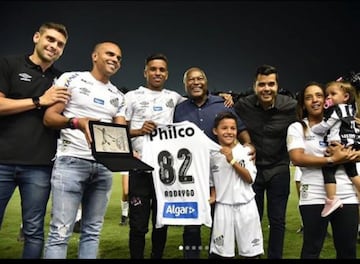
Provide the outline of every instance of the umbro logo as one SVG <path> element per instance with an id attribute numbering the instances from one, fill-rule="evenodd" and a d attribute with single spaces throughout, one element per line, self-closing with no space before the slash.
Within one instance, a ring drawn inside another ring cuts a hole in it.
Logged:
<path id="1" fill-rule="evenodd" d="M 255 238 L 251 241 L 252 247 L 259 246 L 260 240 L 259 238 Z"/>
<path id="2" fill-rule="evenodd" d="M 31 82 L 32 76 L 26 73 L 19 73 L 20 80 L 22 81 Z"/>

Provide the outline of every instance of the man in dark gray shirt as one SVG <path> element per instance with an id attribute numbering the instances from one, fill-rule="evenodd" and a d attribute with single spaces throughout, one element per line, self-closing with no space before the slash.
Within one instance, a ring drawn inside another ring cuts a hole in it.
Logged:
<path id="1" fill-rule="evenodd" d="M 256 200 L 261 220 L 262 219 L 264 208 L 264 195 L 266 191 L 268 217 L 270 226 L 270 231 L 267 250 L 269 259 L 282 259 L 285 230 L 285 224 L 286 210 L 290 188 L 290 179 L 289 158 L 286 145 L 286 135 L 288 126 L 296 120 L 296 100 L 291 97 L 286 95 L 278 94 L 278 73 L 276 68 L 268 65 L 262 65 L 257 69 L 253 85 L 254 93 L 240 99 L 235 103 L 234 108 L 246 126 L 256 150 L 256 159 L 257 175 L 253 188 L 256 194 Z"/>

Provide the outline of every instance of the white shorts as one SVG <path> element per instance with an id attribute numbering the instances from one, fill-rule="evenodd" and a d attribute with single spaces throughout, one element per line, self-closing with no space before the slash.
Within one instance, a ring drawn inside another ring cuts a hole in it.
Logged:
<path id="1" fill-rule="evenodd" d="M 235 238 L 237 243 L 238 253 L 240 256 L 249 257 L 254 257 L 258 255 L 264 254 L 263 243 L 263 238 L 261 224 L 255 199 L 252 199 L 249 203 L 238 205 L 229 205 L 217 203 L 215 205 L 214 219 L 210 247 L 210 253 L 214 253 L 223 257 L 235 257 Z"/>

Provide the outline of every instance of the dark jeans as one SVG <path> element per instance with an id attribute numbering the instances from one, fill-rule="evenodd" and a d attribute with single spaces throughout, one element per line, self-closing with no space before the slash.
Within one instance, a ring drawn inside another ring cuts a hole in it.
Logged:
<path id="1" fill-rule="evenodd" d="M 357 247 L 358 220 L 359 216 L 358 204 L 343 204 L 342 208 L 335 211 L 327 217 L 321 217 L 321 212 L 324 206 L 323 204 L 317 204 L 313 205 L 302 205 L 299 207 L 303 222 L 304 229 L 303 230 L 303 242 L 300 259 L 318 259 L 319 257 L 326 237 L 328 224 L 330 221 L 332 229 L 332 236 L 336 252 L 336 259 L 356 259 Z"/>
<path id="2" fill-rule="evenodd" d="M 129 171 L 129 224 L 130 228 L 129 235 L 129 239 L 130 259 L 144 259 L 145 240 L 145 236 L 148 231 L 148 226 L 151 213 L 152 215 L 152 233 L 151 237 L 152 243 L 152 247 L 151 258 L 157 259 L 162 258 L 167 236 L 167 226 L 160 228 L 155 228 L 157 208 L 156 198 L 151 173 L 138 171 Z"/>
<path id="3" fill-rule="evenodd" d="M 268 243 L 268 259 L 282 259 L 283 255 L 283 250 L 285 230 L 286 209 L 290 190 L 290 171 L 280 173 L 273 175 L 269 181 L 265 181 L 262 174 L 262 170 L 258 169 L 257 176 L 253 188 L 256 194 L 255 197 L 261 221 L 263 217 L 264 205 L 264 195 L 266 190 L 267 208 L 267 214 L 269 221 L 270 229 Z"/>

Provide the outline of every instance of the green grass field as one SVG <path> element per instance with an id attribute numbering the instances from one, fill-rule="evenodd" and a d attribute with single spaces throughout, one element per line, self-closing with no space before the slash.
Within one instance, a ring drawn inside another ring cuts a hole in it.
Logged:
<path id="1" fill-rule="evenodd" d="M 120 206 L 121 194 L 121 180 L 120 175 L 115 174 L 111 200 L 108 208 L 102 233 L 98 258 L 105 259 L 129 259 L 128 243 L 129 227 L 119 225 L 121 210 Z M 21 258 L 22 246 L 22 242 L 18 242 L 17 238 L 21 221 L 20 212 L 20 205 L 18 192 L 16 191 L 9 204 L 5 215 L 3 225 L 0 231 L 0 259 L 16 259 Z M 288 205 L 287 214 L 287 221 L 284 248 L 284 259 L 299 259 L 302 242 L 302 235 L 295 233 L 300 224 L 300 218 L 297 205 L 298 200 L 296 193 L 294 181 L 291 181 L 291 192 Z M 164 254 L 164 259 L 182 259 L 182 251 L 178 249 L 182 242 L 182 227 L 173 226 L 169 227 L 168 236 L 166 247 Z M 335 252 L 331 237 L 326 239 L 320 258 L 327 259 L 331 259 L 335 258 Z M 73 259 L 77 258 L 77 249 L 79 234 L 73 234 L 68 247 L 68 258 Z M 266 214 L 262 222 L 264 237 L 264 246 L 266 252 L 268 233 L 268 224 Z M 210 228 L 202 227 L 202 238 L 204 247 L 208 244 Z M 149 258 L 150 254 L 150 239 L 151 227 L 146 240 L 145 258 Z M 45 230 L 47 234 L 50 210 L 48 206 L 48 211 Z M 207 258 L 207 253 L 205 249 L 202 253 L 202 258 Z M 360 244 L 358 244 L 358 256 L 360 256 Z"/>

